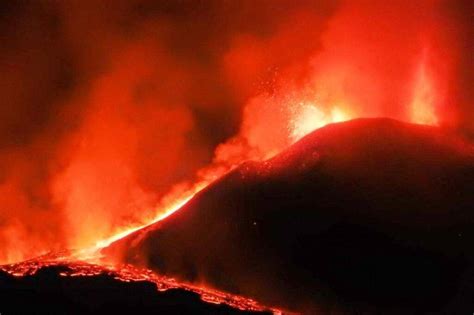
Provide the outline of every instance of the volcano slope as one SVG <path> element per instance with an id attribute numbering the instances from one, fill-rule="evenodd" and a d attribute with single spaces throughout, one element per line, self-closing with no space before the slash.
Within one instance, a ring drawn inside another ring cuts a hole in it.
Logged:
<path id="1" fill-rule="evenodd" d="M 474 151 L 472 144 L 439 128 L 404 123 L 388 119 L 360 119 L 324 127 L 308 135 L 288 149 L 269 161 L 245 163 L 198 194 L 181 209 L 166 219 L 118 241 L 102 251 L 106 256 L 138 265 L 144 265 L 159 272 L 185 281 L 198 283 L 254 298 L 264 303 L 306 313 L 344 311 L 397 313 L 474 311 L 473 245 Z"/>

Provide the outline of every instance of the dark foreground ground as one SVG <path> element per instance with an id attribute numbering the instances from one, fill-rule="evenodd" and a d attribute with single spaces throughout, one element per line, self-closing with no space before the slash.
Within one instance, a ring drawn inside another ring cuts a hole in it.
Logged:
<path id="1" fill-rule="evenodd" d="M 16 277 L 0 270 L 0 311 L 1 315 L 20 314 L 171 314 L 268 314 L 271 313 L 243 311 L 224 305 L 220 305 L 204 302 L 198 294 L 180 289 L 171 289 L 162 292 L 157 290 L 154 283 L 145 281 L 131 282 L 126 282 L 115 279 L 113 276 L 104 274 L 89 276 L 64 277 L 58 274 L 67 270 L 67 266 L 43 267 L 36 274 L 22 277 Z"/>

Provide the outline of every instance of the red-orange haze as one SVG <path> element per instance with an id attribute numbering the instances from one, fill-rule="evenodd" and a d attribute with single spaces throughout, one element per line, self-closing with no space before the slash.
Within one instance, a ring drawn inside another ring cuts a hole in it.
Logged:
<path id="1" fill-rule="evenodd" d="M 0 5 L 0 35 L 3 43 L 0 54 L 2 104 L 0 114 L 0 263 L 18 261 L 50 250 L 87 247 L 124 230 L 153 220 L 241 162 L 250 159 L 262 160 L 272 156 L 313 130 L 326 124 L 358 117 L 389 117 L 412 122 L 445 126 L 472 135 L 474 116 L 472 108 L 472 20 L 468 15 L 474 9 L 471 1 L 178 1 L 137 1 L 72 1 L 20 3 L 14 2 Z"/>

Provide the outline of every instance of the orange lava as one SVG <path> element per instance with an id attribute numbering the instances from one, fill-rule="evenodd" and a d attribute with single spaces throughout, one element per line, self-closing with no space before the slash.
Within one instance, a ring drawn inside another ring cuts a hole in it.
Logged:
<path id="1" fill-rule="evenodd" d="M 158 291 L 165 291 L 171 289 L 179 289 L 193 292 L 199 294 L 202 301 L 215 304 L 224 304 L 237 309 L 249 311 L 262 311 L 271 312 L 274 314 L 283 314 L 280 310 L 264 306 L 251 299 L 219 291 L 184 283 L 178 283 L 172 278 L 159 275 L 148 269 L 141 269 L 128 265 L 122 265 L 118 266 L 93 264 L 83 261 L 70 259 L 71 252 L 66 251 L 57 253 L 45 255 L 19 263 L 6 265 L 0 265 L 0 270 L 5 272 L 15 277 L 31 276 L 35 274 L 43 268 L 50 267 L 66 267 L 58 275 L 65 277 L 89 277 L 101 275 L 106 275 L 123 282 L 147 281 L 155 284 Z"/>

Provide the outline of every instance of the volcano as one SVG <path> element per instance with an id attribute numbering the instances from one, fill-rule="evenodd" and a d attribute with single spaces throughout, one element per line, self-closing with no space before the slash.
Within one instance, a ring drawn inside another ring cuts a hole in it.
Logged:
<path id="1" fill-rule="evenodd" d="M 267 314 L 471 314 L 474 310 L 474 120 L 474 57 L 474 0 L 369 1 L 341 0 L 228 0 L 28 1 L 0 0 L 0 96 L 0 315 L 17 313 L 80 314 L 89 313 Z"/>
<path id="2" fill-rule="evenodd" d="M 101 251 L 109 259 L 145 267 L 188 283 L 201 284 L 224 291 L 251 297 L 263 303 L 294 311 L 313 314 L 337 311 L 347 312 L 388 313 L 438 312 L 453 313 L 474 311 L 474 251 L 472 247 L 474 239 L 474 147 L 469 141 L 441 128 L 405 123 L 389 119 L 359 119 L 341 123 L 328 125 L 311 133 L 272 159 L 262 162 L 246 162 L 200 192 L 178 211 L 161 221 L 131 234 Z"/>

